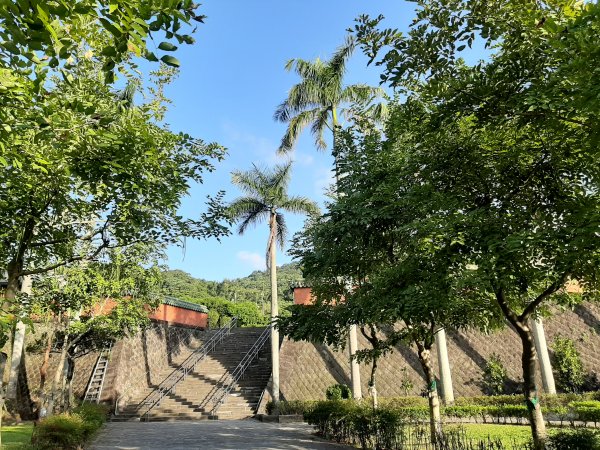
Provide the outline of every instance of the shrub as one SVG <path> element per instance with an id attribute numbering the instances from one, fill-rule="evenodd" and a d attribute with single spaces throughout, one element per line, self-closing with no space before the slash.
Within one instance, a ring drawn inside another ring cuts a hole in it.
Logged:
<path id="1" fill-rule="evenodd" d="M 71 414 L 61 414 L 48 417 L 40 421 L 33 431 L 32 442 L 37 448 L 44 449 L 78 449 L 98 431 L 107 420 L 109 409 L 103 405 L 84 403 L 75 408 Z"/>
<path id="2" fill-rule="evenodd" d="M 554 362 L 553 366 L 556 372 L 556 381 L 559 389 L 568 392 L 579 392 L 584 384 L 585 378 L 582 361 L 578 351 L 575 347 L 574 342 L 570 339 L 557 336 L 554 340 Z"/>
<path id="3" fill-rule="evenodd" d="M 84 422 L 84 428 L 85 434 L 84 439 L 86 440 L 92 437 L 96 431 L 100 429 L 106 421 L 109 413 L 108 407 L 104 405 L 89 403 L 86 402 L 75 408 L 74 407 L 73 413 L 81 417 Z"/>
<path id="4" fill-rule="evenodd" d="M 328 387 L 326 391 L 326 396 L 327 400 L 342 400 L 351 398 L 351 389 L 347 385 L 343 384 L 335 384 Z"/>
<path id="5" fill-rule="evenodd" d="M 494 396 L 503 394 L 505 391 L 505 386 L 507 378 L 507 371 L 498 355 L 494 353 L 490 357 L 485 366 L 483 376 L 483 388 L 486 393 Z"/>
<path id="6" fill-rule="evenodd" d="M 598 431 L 582 428 L 565 431 L 561 431 L 549 437 L 548 448 L 551 450 L 600 450 L 600 434 Z"/>
<path id="7" fill-rule="evenodd" d="M 37 448 L 44 449 L 78 449 L 85 440 L 87 432 L 85 423 L 81 416 L 74 414 L 60 414 L 46 418 L 39 422 L 33 433 L 32 442 Z"/>

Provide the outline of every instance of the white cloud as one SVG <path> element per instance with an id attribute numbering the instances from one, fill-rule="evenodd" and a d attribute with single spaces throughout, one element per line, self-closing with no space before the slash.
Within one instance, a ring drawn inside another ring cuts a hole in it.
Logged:
<path id="1" fill-rule="evenodd" d="M 255 270 L 265 270 L 266 268 L 265 257 L 259 254 L 246 251 L 239 251 L 236 256 L 239 260 L 248 265 Z"/>
<path id="2" fill-rule="evenodd" d="M 250 152 L 264 164 L 270 166 L 283 163 L 291 159 L 298 165 L 303 166 L 311 166 L 314 162 L 314 157 L 309 153 L 298 150 L 294 150 L 289 154 L 278 154 L 277 150 L 279 143 L 267 138 L 255 135 L 251 133 L 239 130 L 232 123 L 224 123 L 223 130 L 227 140 L 233 148 L 229 150 L 236 150 Z"/>
<path id="3" fill-rule="evenodd" d="M 310 154 L 302 152 L 298 150 L 297 150 L 292 153 L 292 160 L 297 164 L 303 166 L 311 166 L 314 162 L 314 157 Z"/>
<path id="4" fill-rule="evenodd" d="M 222 127 L 229 145 L 232 145 L 232 150 L 248 152 L 252 153 L 265 162 L 270 165 L 277 160 L 277 156 L 276 152 L 277 146 L 274 142 L 267 138 L 254 135 L 254 134 L 239 130 L 232 123 L 225 123 Z"/>

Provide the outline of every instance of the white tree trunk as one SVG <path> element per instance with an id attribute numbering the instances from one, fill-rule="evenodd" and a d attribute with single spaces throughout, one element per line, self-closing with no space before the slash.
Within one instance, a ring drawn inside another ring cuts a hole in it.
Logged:
<path id="1" fill-rule="evenodd" d="M 11 358 L 11 363 L 10 367 L 9 380 L 7 385 L 6 394 L 6 399 L 16 399 L 17 393 L 19 369 L 22 359 L 26 327 L 24 323 L 19 321 L 16 325 L 15 328 Z M 32 291 L 32 281 L 31 276 L 24 276 L 20 292 L 30 295 Z"/>
<path id="2" fill-rule="evenodd" d="M 277 286 L 276 263 L 276 247 L 277 225 L 274 214 L 271 215 L 271 238 L 269 255 L 270 263 L 271 298 L 271 348 L 272 370 L 272 400 L 277 403 L 280 398 L 279 365 L 279 331 L 273 326 L 273 322 L 278 315 L 278 297 Z"/>
<path id="3" fill-rule="evenodd" d="M 556 394 L 555 382 L 552 370 L 552 367 L 549 355 L 543 324 L 541 318 L 536 320 L 532 318 L 531 322 L 536 351 L 538 355 L 543 387 L 545 392 L 549 394 Z"/>
<path id="4" fill-rule="evenodd" d="M 359 363 L 352 357 L 358 349 L 358 339 L 357 326 L 358 325 L 354 324 L 349 326 L 349 354 L 350 360 L 351 378 L 352 390 L 353 398 L 358 399 L 362 399 L 362 393 L 360 372 Z"/>
<path id="5" fill-rule="evenodd" d="M 444 403 L 448 405 L 454 403 L 454 397 L 451 373 L 448 354 L 445 330 L 442 328 L 436 333 L 435 338 L 436 348 L 438 357 L 438 361 L 440 376 L 442 396 Z"/>

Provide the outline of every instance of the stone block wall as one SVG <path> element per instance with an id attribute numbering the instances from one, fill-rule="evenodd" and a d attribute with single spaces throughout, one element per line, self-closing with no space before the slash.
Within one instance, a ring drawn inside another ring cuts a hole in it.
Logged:
<path id="1" fill-rule="evenodd" d="M 142 391 L 159 384 L 164 377 L 164 373 L 181 362 L 212 333 L 200 329 L 170 325 L 164 322 L 153 322 L 151 327 L 135 335 L 115 343 L 111 352 L 101 400 L 112 405 L 120 397 L 124 396 L 124 401 L 137 395 Z M 43 352 L 26 352 L 21 369 L 19 388 L 18 409 L 22 418 L 30 418 L 33 413 L 33 405 L 38 399 L 41 392 L 40 368 L 43 362 Z M 76 359 L 73 381 L 73 392 L 76 397 L 82 400 L 100 352 L 93 352 Z M 56 372 L 60 355 L 52 352 L 50 358 L 46 381 L 44 389 L 49 390 Z M 34 333 L 26 334 L 25 348 L 41 337 L 45 330 L 43 326 L 37 325 Z"/>
<path id="2" fill-rule="evenodd" d="M 448 348 L 455 397 L 483 395 L 482 376 L 485 365 L 493 353 L 498 354 L 507 370 L 513 385 L 517 386 L 521 378 L 520 356 L 521 345 L 516 333 L 508 327 L 488 335 L 475 331 L 447 332 Z M 303 400 L 324 399 L 326 387 L 336 383 L 351 385 L 347 350 L 339 351 L 326 346 L 304 342 L 295 342 L 285 339 L 281 349 L 281 393 L 286 400 Z M 585 370 L 589 373 L 600 374 L 600 309 L 597 305 L 586 303 L 571 311 L 557 312 L 551 318 L 544 320 L 547 342 L 551 352 L 554 338 L 559 335 L 572 339 L 581 355 Z M 398 345 L 393 352 L 380 359 L 376 379 L 379 396 L 392 397 L 407 395 L 419 395 L 425 386 L 424 375 L 414 349 L 405 345 Z M 370 365 L 360 365 L 363 395 L 367 395 L 367 385 L 370 372 Z M 366 348 L 369 344 L 359 332 L 359 348 Z M 437 372 L 437 357 L 434 347 L 433 356 Z M 541 390 L 541 380 L 537 381 Z M 406 389 L 412 383 L 412 389 Z"/>

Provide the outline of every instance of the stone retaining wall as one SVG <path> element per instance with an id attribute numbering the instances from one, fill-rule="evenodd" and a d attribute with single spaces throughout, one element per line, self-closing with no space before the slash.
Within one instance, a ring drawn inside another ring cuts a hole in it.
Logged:
<path id="1" fill-rule="evenodd" d="M 518 387 L 521 371 L 520 362 L 521 346 L 517 334 L 509 327 L 488 335 L 473 331 L 447 332 L 448 349 L 455 396 L 475 396 L 483 394 L 482 383 L 483 370 L 492 353 L 498 354 L 507 370 L 513 386 Z M 351 384 L 347 351 L 337 351 L 326 346 L 304 342 L 295 342 L 285 339 L 281 349 L 281 393 L 286 400 L 304 400 L 323 399 L 327 387 L 336 383 Z M 586 303 L 571 311 L 559 312 L 543 322 L 550 351 L 555 337 L 561 335 L 574 340 L 576 348 L 580 352 L 585 370 L 589 373 L 600 374 L 600 309 L 597 305 Z M 415 349 L 400 344 L 393 352 L 380 360 L 376 377 L 379 396 L 390 397 L 408 395 L 419 395 L 425 386 L 424 377 Z M 367 384 L 370 373 L 370 366 L 361 365 L 361 376 L 363 396 L 367 395 Z M 359 331 L 359 346 L 363 349 L 369 345 Z M 433 356 L 437 366 L 437 356 L 434 349 Z M 541 390 L 541 379 L 537 382 Z M 413 388 L 406 389 L 411 383 Z"/>

